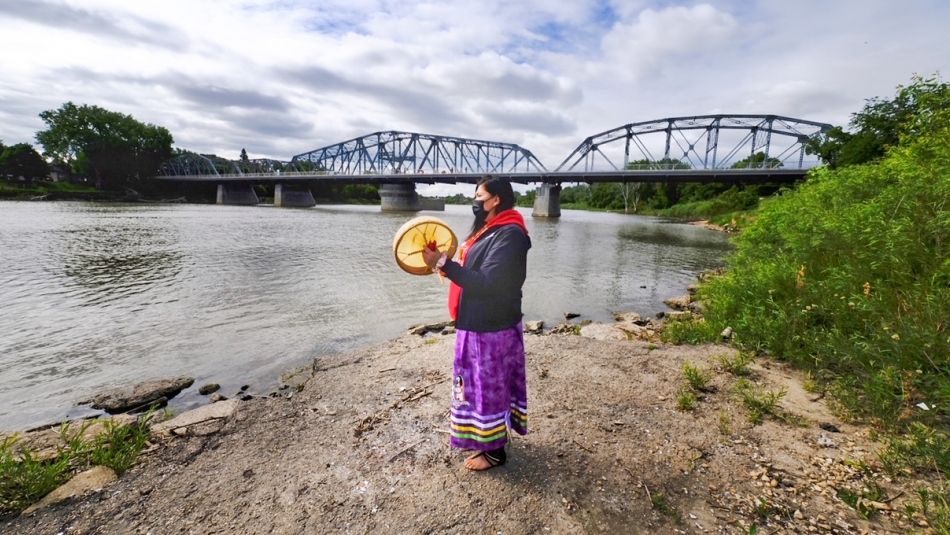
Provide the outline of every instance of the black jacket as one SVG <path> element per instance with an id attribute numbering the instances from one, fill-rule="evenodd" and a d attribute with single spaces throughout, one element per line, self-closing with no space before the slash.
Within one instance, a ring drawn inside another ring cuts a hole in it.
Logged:
<path id="1" fill-rule="evenodd" d="M 445 263 L 442 270 L 448 278 L 460 286 L 462 290 L 456 324 L 458 329 L 480 332 L 499 331 L 516 325 L 522 318 L 521 305 L 522 293 L 521 289 L 526 276 L 526 264 L 527 252 L 531 245 L 529 237 L 518 225 L 509 224 L 488 231 L 467 252 L 464 266 L 450 260 Z"/>

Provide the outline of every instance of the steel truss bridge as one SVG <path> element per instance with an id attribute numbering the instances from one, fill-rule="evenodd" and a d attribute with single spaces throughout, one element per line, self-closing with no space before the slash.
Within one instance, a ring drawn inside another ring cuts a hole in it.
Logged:
<path id="1" fill-rule="evenodd" d="M 378 132 L 296 155 L 288 162 L 266 159 L 234 161 L 187 152 L 165 163 L 156 179 L 192 182 L 321 182 L 395 184 L 418 183 L 474 183 L 487 173 L 520 183 L 607 182 L 781 182 L 799 179 L 818 161 L 806 159 L 805 145 L 813 139 L 823 139 L 832 125 L 774 115 L 706 115 L 670 118 L 627 124 L 586 138 L 555 170 L 549 171 L 530 151 L 516 144 L 397 131 Z"/>

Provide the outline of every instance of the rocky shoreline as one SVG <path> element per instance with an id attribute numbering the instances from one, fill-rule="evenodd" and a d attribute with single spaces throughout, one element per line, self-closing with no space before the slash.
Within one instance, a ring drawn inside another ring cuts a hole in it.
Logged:
<path id="1" fill-rule="evenodd" d="M 509 464 L 481 475 L 461 469 L 462 455 L 447 446 L 447 416 L 454 328 L 446 323 L 417 326 L 396 340 L 318 361 L 284 376 L 285 387 L 266 396 L 218 401 L 152 425 L 152 438 L 139 463 L 117 479 L 112 473 L 80 474 L 88 485 L 56 493 L 64 500 L 0 523 L 0 532 L 71 533 L 222 532 L 268 533 L 397 531 L 402 532 L 609 533 L 749 533 L 753 525 L 768 533 L 903 533 L 912 528 L 926 533 L 925 521 L 902 512 L 920 481 L 881 474 L 872 430 L 840 420 L 821 397 L 806 392 L 802 375 L 770 360 L 753 362 L 742 379 L 727 373 L 724 363 L 738 355 L 728 345 L 672 346 L 659 341 L 662 321 L 624 312 L 613 323 L 567 322 L 550 329 L 531 323 L 525 342 L 528 357 L 530 434 L 509 445 Z M 756 425 L 733 393 L 740 379 L 766 391 L 786 391 L 773 415 Z M 690 411 L 679 406 L 687 363 L 709 374 L 709 382 Z M 882 498 L 849 506 L 841 497 L 874 484 Z M 689 298 L 673 304 L 689 308 Z M 51 427 L 45 437 L 56 440 Z"/>

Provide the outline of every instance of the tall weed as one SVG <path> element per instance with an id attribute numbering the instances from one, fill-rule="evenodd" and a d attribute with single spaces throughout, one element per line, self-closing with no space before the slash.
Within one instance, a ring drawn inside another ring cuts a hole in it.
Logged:
<path id="1" fill-rule="evenodd" d="M 86 421 L 77 426 L 64 424 L 60 431 L 62 442 L 54 459 L 42 460 L 35 457 L 30 450 L 16 447 L 16 436 L 0 441 L 0 518 L 16 514 L 44 496 L 66 481 L 75 473 L 95 465 L 107 466 L 121 474 L 134 464 L 150 438 L 149 425 L 155 413 L 149 412 L 132 424 L 122 425 L 110 420 L 104 422 L 105 430 L 94 438 L 86 438 L 85 432 L 95 422 Z"/>
<path id="2" fill-rule="evenodd" d="M 728 325 L 734 328 L 736 342 L 744 349 L 769 351 L 803 368 L 822 371 L 823 376 L 832 377 L 841 401 L 855 416 L 871 418 L 891 428 L 921 417 L 940 422 L 950 422 L 950 336 L 947 329 L 950 303 L 950 121 L 889 152 L 879 163 L 813 171 L 801 188 L 763 202 L 756 219 L 737 237 L 726 273 L 700 288 L 700 298 L 707 304 L 705 332 L 715 332 Z M 920 401 L 935 409 L 926 412 L 915 407 Z M 677 337 L 690 338 L 677 330 Z"/>

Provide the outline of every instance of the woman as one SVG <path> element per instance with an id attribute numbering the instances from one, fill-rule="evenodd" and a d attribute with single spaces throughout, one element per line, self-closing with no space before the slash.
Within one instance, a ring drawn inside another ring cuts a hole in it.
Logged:
<path id="1" fill-rule="evenodd" d="M 521 303 L 521 290 L 526 274 L 526 255 L 531 245 L 523 217 L 514 209 L 515 199 L 511 184 L 505 180 L 489 176 L 478 181 L 473 208 L 475 219 L 471 233 L 461 248 L 458 263 L 435 251 L 424 250 L 425 261 L 430 268 L 439 269 L 452 281 L 449 296 L 450 316 L 457 322 L 451 418 L 451 446 L 476 451 L 463 463 L 466 468 L 477 471 L 489 469 L 506 463 L 505 445 L 508 441 L 508 427 L 523 435 L 527 433 L 527 399 Z"/>

